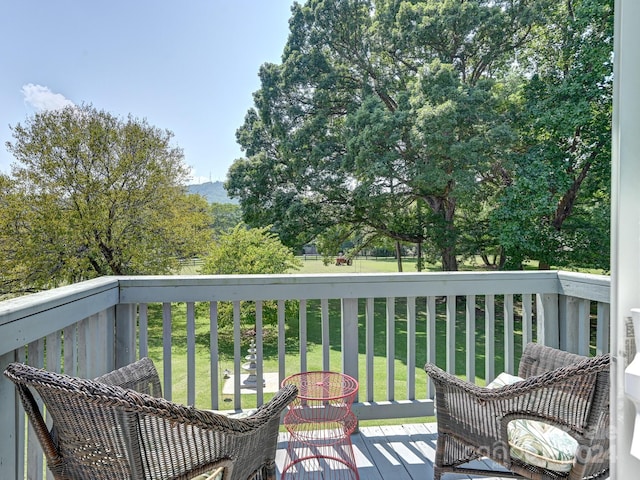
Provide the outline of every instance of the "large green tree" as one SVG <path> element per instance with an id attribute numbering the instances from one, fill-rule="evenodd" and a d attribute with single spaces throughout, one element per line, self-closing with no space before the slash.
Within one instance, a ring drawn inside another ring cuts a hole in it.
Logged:
<path id="1" fill-rule="evenodd" d="M 613 0 L 566 0 L 555 4 L 547 11 L 547 24 L 535 28 L 531 43 L 520 51 L 520 69 L 529 79 L 521 93 L 522 112 L 514 119 L 521 141 L 508 184 L 500 196 L 498 207 L 493 215 L 493 226 L 514 268 L 527 259 L 538 260 L 541 267 L 558 266 L 577 266 L 609 269 L 609 210 L 611 139 L 613 23 Z"/>
<path id="2" fill-rule="evenodd" d="M 2 177 L 0 229 L 0 272 L 3 292 L 26 291 L 103 275 L 169 273 L 176 265 L 177 259 L 203 253 L 209 239 L 208 206 L 202 197 L 187 194 L 185 184 L 188 173 L 181 149 L 171 145 L 172 134 L 134 118 L 121 119 L 88 105 L 37 113 L 24 123 L 12 127 L 14 141 L 6 145 L 17 161 L 12 165 L 11 175 Z"/>
<path id="3" fill-rule="evenodd" d="M 512 140 L 497 81 L 529 34 L 545 1 L 471 1 L 311 0 L 293 7 L 291 30 L 281 65 L 265 64 L 260 71 L 261 88 L 255 95 L 255 103 L 238 132 L 238 140 L 248 156 L 235 162 L 229 172 L 227 190 L 241 201 L 246 221 L 251 225 L 273 224 L 288 244 L 301 244 L 337 224 L 351 225 L 352 231 L 367 230 L 403 242 L 430 243 L 439 254 L 444 270 L 457 270 L 459 223 L 457 213 L 478 196 L 478 179 L 492 176 Z M 503 152 L 495 147 L 500 141 Z"/>

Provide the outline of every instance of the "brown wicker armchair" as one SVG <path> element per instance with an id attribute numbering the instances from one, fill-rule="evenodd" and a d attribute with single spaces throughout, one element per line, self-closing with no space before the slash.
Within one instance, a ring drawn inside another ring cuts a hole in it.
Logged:
<path id="1" fill-rule="evenodd" d="M 426 364 L 425 369 L 435 386 L 438 435 L 433 479 L 439 480 L 444 473 L 450 472 L 496 476 L 496 472 L 483 472 L 466 463 L 482 457 L 490 458 L 508 469 L 504 477 L 539 479 L 601 479 L 609 476 L 609 378 L 610 358 L 609 354 L 588 358 L 533 343 L 527 345 L 523 353 L 518 374 L 525 380 L 493 389 L 473 385 L 445 372 L 434 365 Z M 578 445 L 574 458 L 569 460 L 566 471 L 559 471 L 524 461 L 514 454 L 514 444 L 508 434 L 508 423 L 516 419 L 534 420 L 558 427 L 576 440 Z"/>
<path id="2" fill-rule="evenodd" d="M 54 373 L 17 363 L 9 364 L 4 374 L 16 384 L 23 404 L 45 453 L 48 467 L 56 479 L 123 479 L 190 479 L 202 474 L 218 470 L 224 479 L 275 479 L 275 456 L 281 413 L 297 394 L 295 386 L 284 387 L 268 402 L 247 418 L 239 419 L 173 403 L 161 398 L 160 381 L 152 361 L 146 358 L 94 380 L 82 379 Z M 53 428 L 49 432 L 32 391 L 37 392 L 45 404 L 48 419 L 52 420 Z"/>

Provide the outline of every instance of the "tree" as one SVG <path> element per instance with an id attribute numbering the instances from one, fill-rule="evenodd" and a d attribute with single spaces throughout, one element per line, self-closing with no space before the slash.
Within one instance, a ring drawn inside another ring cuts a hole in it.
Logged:
<path id="1" fill-rule="evenodd" d="M 211 227 L 214 237 L 219 237 L 222 233 L 230 231 L 242 222 L 242 212 L 239 205 L 228 203 L 211 203 L 209 208 L 211 217 Z"/>
<path id="2" fill-rule="evenodd" d="M 270 227 L 254 228 L 248 228 L 241 224 L 229 231 L 221 234 L 217 241 L 212 245 L 200 273 L 207 274 L 277 274 L 286 273 L 292 269 L 298 269 L 302 263 L 296 258 L 291 250 L 282 244 L 277 235 L 270 231 Z"/>
<path id="3" fill-rule="evenodd" d="M 493 224 L 512 266 L 516 267 L 525 259 L 538 260 L 541 268 L 575 266 L 609 269 L 609 214 L 611 139 L 613 23 L 613 0 L 569 0 L 555 3 L 548 12 L 546 25 L 537 27 L 531 44 L 521 52 L 521 68 L 530 78 L 522 92 L 522 109 L 515 121 L 521 140 L 508 186 L 498 198 L 498 207 L 492 216 Z"/>
<path id="4" fill-rule="evenodd" d="M 103 275 L 148 274 L 169 273 L 177 266 L 177 259 L 202 253 L 208 241 L 208 206 L 202 197 L 187 194 L 185 185 L 188 172 L 181 150 L 170 145 L 172 134 L 131 117 L 124 120 L 88 105 L 53 111 L 40 112 L 12 128 L 14 141 L 6 145 L 17 161 L 12 166 L 11 176 L 1 179 L 4 184 L 0 196 L 2 206 L 0 252 L 3 291 L 26 291 Z"/>
<path id="5" fill-rule="evenodd" d="M 282 244 L 277 235 L 270 231 L 270 227 L 254 228 L 247 228 L 243 223 L 230 230 L 222 233 L 212 246 L 200 271 L 203 274 L 229 275 L 238 274 L 280 274 L 299 269 L 302 265 L 289 248 Z M 221 302 L 218 308 L 218 325 L 226 329 L 233 325 L 233 304 L 228 302 Z M 277 324 L 277 302 L 267 301 L 262 303 L 264 323 L 270 325 Z M 255 304 L 243 302 L 240 309 L 241 323 L 251 325 L 255 322 L 256 312 Z M 208 315 L 208 306 L 200 304 L 199 309 L 203 315 Z"/>
<path id="6" fill-rule="evenodd" d="M 227 191 L 241 201 L 245 221 L 252 226 L 272 224 L 288 245 L 302 244 L 339 223 L 357 230 L 372 231 L 400 242 L 435 245 L 445 270 L 457 270 L 458 211 L 477 196 L 479 178 L 489 177 L 502 159 L 496 145 L 499 140 L 507 151 L 512 137 L 496 89 L 497 74 L 505 69 L 539 17 L 542 1 L 422 1 L 311 0 L 293 7 L 291 30 L 281 65 L 266 64 L 260 70 L 261 88 L 255 95 L 255 107 L 247 115 L 237 137 L 248 158 L 237 160 L 228 173 Z"/>

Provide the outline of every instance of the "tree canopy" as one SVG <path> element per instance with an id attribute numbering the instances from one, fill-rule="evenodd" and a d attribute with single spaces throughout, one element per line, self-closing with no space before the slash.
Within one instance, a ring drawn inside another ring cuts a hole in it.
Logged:
<path id="1" fill-rule="evenodd" d="M 261 87 L 236 136 L 247 157 L 235 161 L 228 173 L 227 191 L 240 200 L 245 221 L 252 226 L 272 224 L 285 243 L 295 247 L 329 232 L 362 233 L 425 246 L 439 257 L 445 270 L 456 270 L 458 257 L 500 252 L 516 266 L 525 259 L 537 259 L 544 265 L 562 261 L 589 261 L 583 256 L 570 260 L 568 253 L 606 238 L 579 234 L 578 230 L 594 212 L 603 213 L 609 195 L 606 184 L 611 65 L 612 1 L 574 0 L 559 3 L 543 0 L 400 1 L 382 0 L 309 0 L 292 8 L 289 37 L 280 64 L 264 64 L 260 70 Z"/>
<path id="2" fill-rule="evenodd" d="M 201 269 L 201 273 L 208 274 L 277 274 L 286 273 L 293 269 L 298 269 L 301 265 L 300 261 L 296 258 L 291 250 L 281 243 L 278 237 L 271 231 L 269 226 L 260 228 L 248 228 L 244 225 L 240 224 L 231 229 L 220 234 L 215 244 L 212 245 Z"/>
<path id="3" fill-rule="evenodd" d="M 209 238 L 209 208 L 203 197 L 187 194 L 185 184 L 188 173 L 181 149 L 171 145 L 172 133 L 149 125 L 146 121 L 133 118 L 121 119 L 88 105 L 37 113 L 22 124 L 12 127 L 14 141 L 6 145 L 17 161 L 12 165 L 11 175 L 1 175 L 0 206 L 0 253 L 1 291 L 20 292 L 103 275 L 146 274 L 169 273 L 177 264 L 177 259 L 203 253 Z"/>

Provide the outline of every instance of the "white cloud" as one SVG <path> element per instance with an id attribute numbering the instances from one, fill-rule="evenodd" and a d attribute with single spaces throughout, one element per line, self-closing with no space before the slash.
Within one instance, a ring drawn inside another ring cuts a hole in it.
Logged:
<path id="1" fill-rule="evenodd" d="M 21 90 L 25 103 L 31 106 L 37 111 L 54 110 L 61 109 L 65 107 L 75 105 L 72 101 L 68 99 L 61 94 L 52 92 L 48 87 L 39 85 L 30 84 L 23 85 Z"/>
<path id="2" fill-rule="evenodd" d="M 212 180 L 209 178 L 197 175 L 195 170 L 193 166 L 189 166 L 190 172 L 187 179 L 187 182 L 189 182 L 189 185 L 200 184 L 208 182 Z"/>

